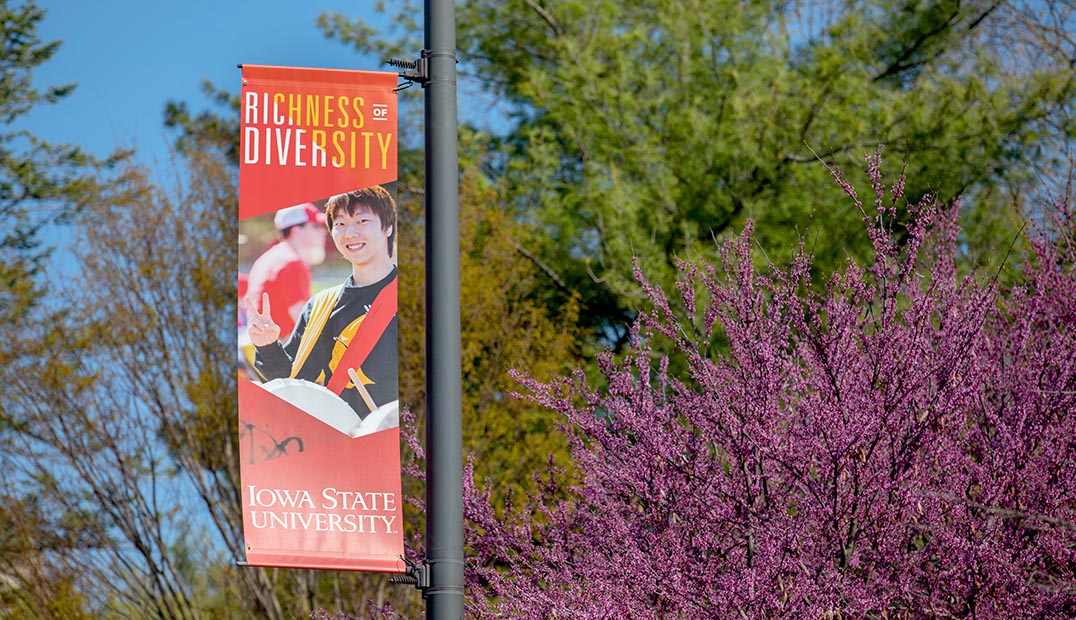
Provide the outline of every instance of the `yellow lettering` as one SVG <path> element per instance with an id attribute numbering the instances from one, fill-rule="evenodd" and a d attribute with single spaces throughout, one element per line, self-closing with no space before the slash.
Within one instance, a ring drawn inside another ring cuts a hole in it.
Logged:
<path id="1" fill-rule="evenodd" d="M 293 93 L 289 93 L 288 98 L 288 112 L 290 119 L 290 124 L 295 124 L 300 121 L 302 111 L 301 98 Z"/>
<path id="2" fill-rule="evenodd" d="M 375 134 L 372 132 L 362 132 L 361 134 L 364 138 L 364 158 L 363 160 L 365 168 L 369 168 L 371 159 L 370 155 L 371 137 Z"/>
<path id="3" fill-rule="evenodd" d="M 392 133 L 384 134 L 378 133 L 378 140 L 381 150 L 381 169 L 387 169 L 387 155 L 392 139 Z"/>
<path id="4" fill-rule="evenodd" d="M 306 100 L 306 114 L 307 112 L 306 123 L 309 126 L 314 126 L 319 125 L 319 118 L 318 95 L 307 95 Z"/>
<path id="5" fill-rule="evenodd" d="M 356 116 L 352 121 L 352 127 L 359 129 L 363 128 L 364 124 L 364 117 L 362 111 L 362 106 L 365 106 L 363 97 L 357 97 L 352 100 L 352 108 L 354 111 Z"/>
<path id="6" fill-rule="evenodd" d="M 334 111 L 333 102 L 336 96 L 330 95 L 326 95 L 323 99 L 323 118 L 324 126 L 330 126 L 332 123 L 331 118 Z"/>
<path id="7" fill-rule="evenodd" d="M 340 131 L 335 131 L 332 135 L 333 144 L 336 154 L 333 156 L 332 161 L 333 166 L 337 168 L 343 167 L 345 162 L 345 154 L 344 149 L 341 143 L 344 139 L 344 132 Z"/>
<path id="8" fill-rule="evenodd" d="M 339 116 L 335 125 L 340 128 L 346 128 L 350 119 L 347 107 L 349 105 L 350 97 L 344 96 L 340 96 L 338 106 Z"/>

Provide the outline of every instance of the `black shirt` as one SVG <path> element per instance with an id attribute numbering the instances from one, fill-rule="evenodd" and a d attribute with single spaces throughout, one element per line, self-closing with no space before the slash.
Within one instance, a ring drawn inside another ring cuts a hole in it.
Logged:
<path id="1" fill-rule="evenodd" d="M 378 294 L 398 276 L 395 266 L 385 278 L 368 286 L 355 286 L 351 277 L 347 281 L 307 359 L 295 377 L 324 385 L 328 383 L 347 345 L 351 342 Z M 366 359 L 357 371 L 376 405 L 380 406 L 398 399 L 398 374 L 397 351 L 398 327 L 394 308 L 393 317 Z M 255 357 L 255 369 L 267 379 L 290 377 L 293 361 L 310 318 L 314 302 L 312 298 L 305 305 L 293 332 L 286 343 L 277 342 L 264 347 L 258 347 Z M 371 411 L 350 381 L 341 395 L 363 418 Z"/>

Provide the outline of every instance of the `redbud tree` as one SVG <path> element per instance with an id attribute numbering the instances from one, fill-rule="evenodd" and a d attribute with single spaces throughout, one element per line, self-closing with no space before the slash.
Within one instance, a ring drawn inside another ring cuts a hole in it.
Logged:
<path id="1" fill-rule="evenodd" d="M 490 492 L 465 478 L 468 525 L 468 611 L 474 618 L 1076 618 L 1076 221 L 1069 202 L 1052 206 L 1042 224 L 1022 233 L 1027 249 L 1018 257 L 998 248 L 997 264 L 1017 273 L 1000 280 L 995 272 L 960 273 L 957 207 L 928 198 L 908 205 L 901 180 L 885 188 L 876 154 L 867 159 L 873 204 L 863 205 L 854 189 L 835 175 L 862 215 L 876 255 L 872 265 L 852 264 L 815 285 L 806 251 L 785 268 L 754 266 L 750 227 L 724 245 L 719 265 L 682 263 L 675 291 L 661 291 L 636 274 L 650 299 L 638 318 L 627 354 L 601 356 L 599 378 L 578 374 L 548 383 L 520 377 L 528 398 L 562 418 L 575 462 L 572 471 L 543 471 L 544 489 L 521 510 L 489 504 Z"/>

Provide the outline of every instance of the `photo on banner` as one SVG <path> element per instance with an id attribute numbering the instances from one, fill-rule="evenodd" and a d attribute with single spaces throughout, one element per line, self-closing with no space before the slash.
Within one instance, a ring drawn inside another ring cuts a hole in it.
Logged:
<path id="1" fill-rule="evenodd" d="M 243 65 L 242 70 L 239 271 L 237 275 L 239 431 L 246 564 L 262 566 L 404 572 L 399 429 L 397 289 L 398 275 L 397 218 L 397 73 Z"/>

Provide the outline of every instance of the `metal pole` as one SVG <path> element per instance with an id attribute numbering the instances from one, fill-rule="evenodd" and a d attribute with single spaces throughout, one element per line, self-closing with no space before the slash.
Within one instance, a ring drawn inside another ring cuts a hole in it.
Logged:
<path id="1" fill-rule="evenodd" d="M 461 384 L 458 157 L 457 138 L 455 21 L 453 0 L 424 0 L 425 36 L 425 53 L 428 64 L 428 80 L 425 85 L 426 199 L 426 284 L 427 422 L 426 439 L 427 461 L 427 502 L 426 563 L 430 583 L 425 591 L 428 620 L 463 620 L 464 601 L 462 466 L 462 407 Z"/>

